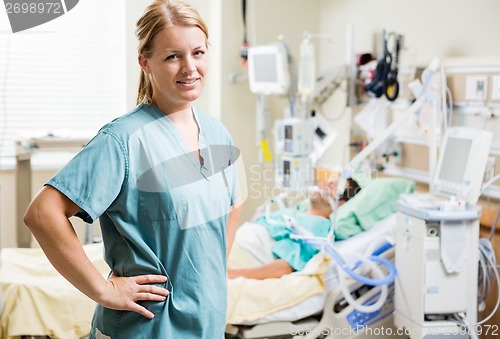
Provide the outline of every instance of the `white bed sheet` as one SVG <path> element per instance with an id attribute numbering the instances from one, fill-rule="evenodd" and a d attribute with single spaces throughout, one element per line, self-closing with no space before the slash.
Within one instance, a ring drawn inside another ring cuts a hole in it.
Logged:
<path id="1" fill-rule="evenodd" d="M 325 274 L 326 288 L 325 293 L 317 294 L 303 301 L 292 306 L 270 314 L 254 321 L 243 323 L 246 325 L 253 325 L 277 321 L 296 321 L 321 312 L 325 303 L 328 293 L 334 289 L 338 284 L 338 279 L 332 264 L 330 268 Z M 337 241 L 334 246 L 341 256 L 345 256 L 352 252 L 356 253 L 363 254 L 373 241 L 382 237 L 387 236 L 394 238 L 394 234 L 396 227 L 396 213 L 395 213 L 379 221 L 369 230 L 361 233 L 349 239 L 341 241 Z"/>

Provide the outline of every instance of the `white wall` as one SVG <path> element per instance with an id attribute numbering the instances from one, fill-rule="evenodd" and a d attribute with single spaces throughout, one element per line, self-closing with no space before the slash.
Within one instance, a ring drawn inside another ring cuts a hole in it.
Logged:
<path id="1" fill-rule="evenodd" d="M 500 44 L 496 43 L 495 33 L 500 31 L 500 22 L 497 17 L 500 12 L 500 2 L 496 0 L 438 0 L 404 1 L 384 0 L 373 1 L 353 0 L 319 0 L 320 10 L 321 30 L 326 31 L 338 32 L 343 30 L 346 24 L 350 23 L 355 26 L 356 51 L 376 53 L 377 49 L 377 41 L 376 36 L 384 29 L 388 31 L 394 31 L 404 35 L 406 46 L 416 51 L 418 60 L 429 60 L 435 57 L 480 56 L 485 57 L 500 56 Z M 338 46 L 339 52 L 344 52 L 344 45 L 340 40 Z M 335 58 L 345 55 L 340 53 Z"/>

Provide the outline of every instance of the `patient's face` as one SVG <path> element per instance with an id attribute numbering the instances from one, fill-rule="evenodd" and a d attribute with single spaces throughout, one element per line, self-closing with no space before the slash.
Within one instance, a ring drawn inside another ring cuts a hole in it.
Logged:
<path id="1" fill-rule="evenodd" d="M 311 204 L 320 204 L 326 206 L 330 206 L 328 198 L 334 198 L 336 192 L 338 181 L 338 177 L 330 177 L 328 180 L 320 182 L 317 185 L 318 191 L 312 192 L 309 197 Z"/>

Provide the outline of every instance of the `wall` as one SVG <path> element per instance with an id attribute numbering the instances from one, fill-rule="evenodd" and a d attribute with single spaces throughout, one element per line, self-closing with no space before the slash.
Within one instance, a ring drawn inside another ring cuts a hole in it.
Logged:
<path id="1" fill-rule="evenodd" d="M 468 0 L 446 0 L 398 1 L 384 0 L 374 1 L 352 0 L 348 1 L 340 0 L 320 0 L 321 30 L 338 32 L 347 24 L 353 24 L 355 28 L 356 52 L 377 52 L 377 46 L 376 36 L 384 29 L 388 31 L 395 31 L 404 35 L 406 46 L 415 51 L 419 60 L 429 60 L 435 57 L 479 56 L 500 56 L 500 45 L 495 43 L 491 32 L 498 32 L 500 28 L 500 22 L 496 19 L 500 9 L 500 2 L 493 0 L 472 1 Z M 343 45 L 338 43 L 338 48 L 343 49 Z"/>
<path id="2" fill-rule="evenodd" d="M 15 178 L 15 171 L 12 169 L 5 169 L 0 172 L 0 248 L 17 247 L 16 228 L 16 210 L 15 187 L 16 183 Z M 52 175 L 56 173 L 57 168 L 48 166 L 37 167 L 33 165 L 32 174 L 32 182 L 31 189 L 33 198 L 44 184 Z M 86 225 L 78 218 L 70 218 L 79 238 L 83 244 L 86 240 Z M 98 221 L 92 225 L 92 230 L 95 235 L 99 235 L 99 230 Z M 32 247 L 38 246 L 35 239 L 32 237 Z"/>
<path id="3" fill-rule="evenodd" d="M 394 31 L 403 35 L 404 41 L 400 63 L 419 65 L 425 67 L 432 58 L 437 57 L 443 60 L 448 65 L 453 65 L 458 63 L 475 65 L 476 60 L 485 60 L 491 63 L 492 60 L 500 60 L 500 45 L 493 43 L 490 37 L 492 32 L 500 31 L 500 22 L 494 18 L 500 11 L 500 2 L 493 0 L 475 2 L 467 0 L 446 0 L 438 1 L 424 0 L 419 2 L 382 0 L 376 2 L 362 1 L 320 0 L 320 10 L 321 30 L 325 32 L 341 32 L 348 25 L 354 26 L 355 53 L 370 53 L 380 56 L 380 37 L 384 29 L 389 32 Z M 427 169 L 427 155 L 417 156 L 422 153 L 414 150 L 420 146 L 410 146 L 403 149 L 403 162 L 405 151 L 411 148 L 409 162 L 418 163 L 418 169 Z M 346 34 L 337 36 L 336 43 L 337 53 L 333 54 L 334 62 L 341 62 L 346 53 Z M 497 130 L 500 122 L 497 117 L 486 121 L 490 129 Z M 325 47 L 321 56 L 322 60 L 330 60 L 332 54 Z M 499 132 L 494 139 L 497 144 L 500 139 Z M 355 115 L 363 106 L 359 106 L 355 108 Z M 354 123 L 353 128 L 356 133 L 359 126 Z M 498 61 L 493 64 L 498 68 Z"/>

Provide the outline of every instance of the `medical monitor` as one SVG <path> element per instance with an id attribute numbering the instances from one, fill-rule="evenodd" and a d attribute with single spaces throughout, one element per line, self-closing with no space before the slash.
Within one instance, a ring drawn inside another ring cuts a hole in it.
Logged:
<path id="1" fill-rule="evenodd" d="M 282 95 L 287 94 L 290 86 L 290 80 L 288 60 L 288 51 L 284 44 L 278 43 L 267 45 L 249 47 L 248 52 L 248 66 L 249 84 L 251 92 L 256 94 L 273 95 Z"/>
<path id="2" fill-rule="evenodd" d="M 441 195 L 454 196 L 469 203 L 476 203 L 479 197 L 491 144 L 492 138 L 492 133 L 487 131 L 476 129 L 461 127 L 449 127 L 447 130 L 439 152 L 439 156 L 432 186 L 434 192 Z"/>

